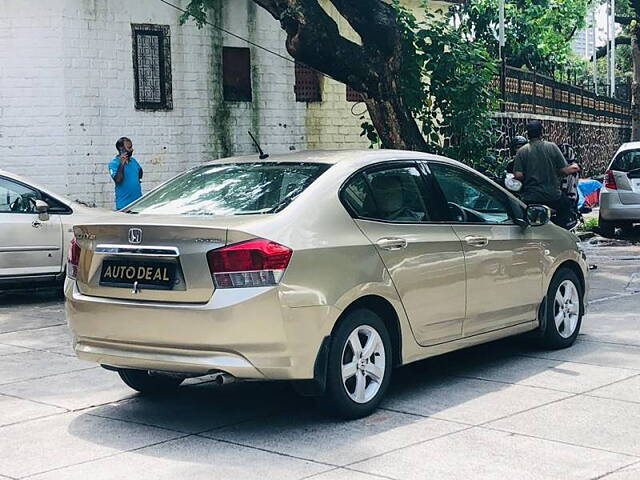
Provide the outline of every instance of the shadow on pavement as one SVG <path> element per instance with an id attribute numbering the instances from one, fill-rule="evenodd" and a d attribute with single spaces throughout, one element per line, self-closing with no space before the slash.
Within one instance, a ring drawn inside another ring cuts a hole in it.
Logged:
<path id="1" fill-rule="evenodd" d="M 56 303 L 57 305 L 63 298 L 63 292 L 61 287 L 46 287 L 48 288 L 5 290 L 0 290 L 0 307 L 11 307 L 25 305 L 38 304 L 38 306 L 45 306 Z"/>
<path id="2" fill-rule="evenodd" d="M 367 436 L 378 439 L 383 435 L 400 444 L 410 432 L 436 436 L 444 430 L 460 430 L 469 425 L 491 421 L 549 401 L 567 397 L 569 393 L 512 384 L 553 369 L 556 376 L 574 377 L 577 372 L 555 367 L 561 363 L 553 360 L 525 358 L 521 355 L 532 351 L 520 336 L 421 361 L 396 370 L 387 397 L 379 410 L 370 417 L 349 421 L 334 418 L 324 412 L 313 399 L 297 396 L 287 382 L 243 382 L 222 386 L 207 383 L 183 387 L 173 395 L 155 396 L 138 396 L 91 410 L 77 417 L 68 428 L 72 434 L 99 445 L 117 448 L 117 439 L 106 437 L 98 430 L 84 428 L 87 415 L 119 420 L 118 427 L 124 436 L 132 426 L 129 422 L 168 429 L 183 433 L 196 433 L 213 440 L 220 440 L 314 460 L 329 462 L 333 455 L 344 455 L 344 451 L 352 452 L 345 462 L 367 457 L 372 452 L 366 452 Z M 493 367 L 496 363 L 504 365 L 510 372 L 509 382 L 493 381 L 473 376 L 475 371 Z M 174 449 L 143 449 L 136 453 L 167 458 Z M 201 459 L 205 465 L 215 461 L 216 453 L 213 448 L 209 457 Z M 504 406 L 499 408 L 490 407 L 499 399 Z"/>

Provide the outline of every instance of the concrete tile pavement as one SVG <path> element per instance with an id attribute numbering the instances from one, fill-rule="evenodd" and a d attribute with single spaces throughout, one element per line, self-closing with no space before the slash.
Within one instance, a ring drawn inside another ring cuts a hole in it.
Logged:
<path id="1" fill-rule="evenodd" d="M 3 427 L 0 437 L 0 451 L 4 453 L 0 458 L 0 472 L 13 478 L 21 478 L 71 465 L 89 461 L 162 442 L 184 436 L 181 433 L 156 427 L 102 418 L 80 412 L 71 412 Z"/>
<path id="2" fill-rule="evenodd" d="M 199 479 L 216 480 L 241 479 L 246 480 L 296 480 L 329 470 L 329 466 L 232 444 L 220 442 L 202 437 L 189 436 L 104 458 L 92 462 L 82 463 L 31 477 L 40 480 L 85 480 L 89 478 L 93 480 L 104 480 L 128 478 L 146 478 L 158 480 L 195 480 Z"/>
<path id="3" fill-rule="evenodd" d="M 36 418 L 44 417 L 58 413 L 64 413 L 65 409 L 59 408 L 54 406 L 14 397 L 3 394 L 0 394 L 0 427 Z"/>
<path id="4" fill-rule="evenodd" d="M 460 432 L 415 445 L 362 462 L 350 465 L 350 468 L 372 474 L 377 474 L 400 480 L 405 479 L 511 479 L 528 480 L 551 479 L 580 479 L 591 478 L 596 474 L 629 465 L 634 459 L 628 456 L 600 451 L 572 445 L 562 445 L 542 439 L 474 427 Z"/>
<path id="5" fill-rule="evenodd" d="M 613 472 L 601 478 L 608 480 L 637 480 L 640 476 L 640 462 L 636 462 L 636 463 Z"/>
<path id="6" fill-rule="evenodd" d="M 319 412 L 308 409 L 283 412 L 279 415 L 203 433 L 204 436 L 237 444 L 250 446 L 261 449 L 328 464 L 343 466 L 417 443 L 453 433 L 468 427 L 457 423 L 384 410 L 380 410 L 366 418 L 347 422 L 331 419 Z"/>
<path id="7" fill-rule="evenodd" d="M 633 275 L 640 272 L 640 247 L 595 255 L 598 275 L 592 283 L 595 301 L 583 323 L 583 333 L 573 348 L 557 351 L 541 351 L 515 338 L 428 360 L 397 370 L 391 390 L 381 410 L 367 419 L 340 423 L 322 415 L 311 400 L 298 398 L 285 383 L 241 383 L 220 387 L 207 383 L 188 385 L 171 397 L 141 397 L 122 385 L 115 374 L 75 359 L 68 348 L 61 300 L 47 294 L 0 297 L 0 425 L 0 477 L 57 479 L 78 478 L 238 478 L 345 479 L 552 478 L 625 480 L 639 478 L 640 458 L 640 347 L 638 331 L 640 297 L 629 290 Z"/>

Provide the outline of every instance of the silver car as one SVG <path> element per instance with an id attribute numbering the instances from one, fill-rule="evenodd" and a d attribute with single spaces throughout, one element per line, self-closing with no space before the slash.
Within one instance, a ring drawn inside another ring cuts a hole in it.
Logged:
<path id="1" fill-rule="evenodd" d="M 66 250 L 73 234 L 72 227 L 74 222 L 83 223 L 99 213 L 107 212 L 90 208 L 51 192 L 25 178 L 0 170 L 0 291 L 20 287 L 62 283 L 65 277 L 66 257 Z"/>
<path id="2" fill-rule="evenodd" d="M 636 223 L 640 223 L 640 142 L 623 143 L 606 170 L 600 197 L 599 230 L 603 236 L 613 236 L 616 228 L 629 229 Z"/>

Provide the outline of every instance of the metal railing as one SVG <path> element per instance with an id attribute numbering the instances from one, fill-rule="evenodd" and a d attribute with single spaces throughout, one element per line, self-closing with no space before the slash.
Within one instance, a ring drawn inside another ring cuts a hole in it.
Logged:
<path id="1" fill-rule="evenodd" d="M 494 84 L 501 92 L 501 111 L 554 116 L 587 121 L 623 125 L 631 125 L 631 107 L 629 101 L 598 95 L 593 92 L 581 87 L 557 81 L 550 77 L 538 74 L 534 71 L 528 71 L 506 66 L 501 71 L 500 75 L 494 79 Z"/>

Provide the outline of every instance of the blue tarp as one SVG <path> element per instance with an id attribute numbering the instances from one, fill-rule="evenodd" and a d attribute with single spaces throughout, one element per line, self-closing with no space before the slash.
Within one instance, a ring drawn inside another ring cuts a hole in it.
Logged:
<path id="1" fill-rule="evenodd" d="M 590 194 L 596 191 L 602 187 L 601 183 L 595 180 L 590 179 L 581 180 L 578 184 L 578 208 L 582 207 L 585 201 L 585 196 Z"/>

